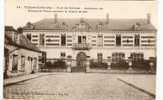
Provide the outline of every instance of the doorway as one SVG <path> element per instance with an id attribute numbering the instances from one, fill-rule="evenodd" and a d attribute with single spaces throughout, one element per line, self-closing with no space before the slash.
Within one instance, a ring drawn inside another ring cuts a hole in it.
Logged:
<path id="1" fill-rule="evenodd" d="M 75 68 L 71 70 L 74 72 L 86 72 L 86 64 L 87 58 L 86 60 L 87 57 L 85 53 L 83 52 L 79 52 L 76 57 L 76 67 L 73 67 Z"/>

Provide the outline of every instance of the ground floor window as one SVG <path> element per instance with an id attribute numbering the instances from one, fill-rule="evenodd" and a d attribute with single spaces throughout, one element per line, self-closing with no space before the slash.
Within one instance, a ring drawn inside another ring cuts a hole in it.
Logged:
<path id="1" fill-rule="evenodd" d="M 123 53 L 116 52 L 112 54 L 112 62 L 114 63 L 121 62 L 125 60 L 125 54 Z"/>
<path id="2" fill-rule="evenodd" d="M 64 58 L 66 55 L 66 53 L 65 52 L 61 52 L 60 56 L 62 57 L 60 58 Z"/>
<path id="3" fill-rule="evenodd" d="M 144 58 L 144 54 L 142 53 L 131 53 L 131 58 L 133 62 L 143 62 Z"/>
<path id="4" fill-rule="evenodd" d="M 31 68 L 32 69 L 33 69 L 32 66 L 32 59 L 33 61 L 32 57 L 29 57 L 28 55 L 28 62 Z"/>
<path id="5" fill-rule="evenodd" d="M 25 71 L 25 56 L 21 56 L 21 71 Z"/>
<path id="6" fill-rule="evenodd" d="M 37 58 L 34 58 L 33 65 L 33 70 L 35 71 L 37 68 Z"/>
<path id="7" fill-rule="evenodd" d="M 103 58 L 103 54 L 102 53 L 98 53 L 97 55 L 97 59 L 99 63 L 102 63 Z"/>
<path id="8" fill-rule="evenodd" d="M 112 59 L 111 68 L 113 69 L 124 70 L 128 69 L 128 64 L 125 60 L 125 53 L 121 52 L 114 52 L 116 53 L 112 53 Z"/>
<path id="9" fill-rule="evenodd" d="M 12 71 L 17 71 L 18 69 L 18 55 L 13 55 L 12 66 Z"/>
<path id="10" fill-rule="evenodd" d="M 142 53 L 131 53 L 130 57 L 131 55 L 132 65 L 133 69 L 138 70 L 150 70 L 149 61 L 150 60 L 145 60 L 144 58 L 144 54 Z"/>

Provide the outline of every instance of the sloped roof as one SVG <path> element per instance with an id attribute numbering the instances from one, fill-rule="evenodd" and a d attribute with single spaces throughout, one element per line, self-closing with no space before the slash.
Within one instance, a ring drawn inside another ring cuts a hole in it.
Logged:
<path id="1" fill-rule="evenodd" d="M 109 31 L 135 31 L 135 29 L 133 29 L 133 26 L 137 24 L 139 25 L 138 31 L 143 31 L 156 30 L 154 26 L 150 23 L 151 24 L 147 24 L 147 19 L 109 19 L 109 24 L 106 24 L 106 19 L 84 19 L 83 18 L 84 22 L 89 23 L 87 24 L 91 27 L 91 31 L 97 31 L 97 27 L 95 27 L 101 23 L 103 26 L 102 31 L 106 32 Z M 31 23 L 32 26 L 33 24 L 33 28 L 30 28 L 26 26 L 23 28 L 26 30 L 30 29 L 41 30 L 64 30 L 63 26 L 61 25 L 64 23 L 68 26 L 68 30 L 66 31 L 74 31 L 72 30 L 75 25 L 80 24 L 81 19 L 58 19 L 56 24 L 54 19 L 43 19 L 39 21 L 34 23 Z"/>
<path id="2" fill-rule="evenodd" d="M 5 26 L 5 31 L 15 31 L 16 33 L 16 30 L 11 26 Z"/>
<path id="3" fill-rule="evenodd" d="M 21 34 L 20 37 L 19 43 L 21 43 L 19 45 L 23 46 L 32 50 L 36 51 L 40 51 L 40 49 L 31 43 L 30 40 L 28 40 L 25 36 Z"/>
<path id="4" fill-rule="evenodd" d="M 5 34 L 5 42 L 8 44 L 14 45 L 19 47 L 22 48 L 27 49 L 38 52 L 41 52 L 39 48 L 38 48 L 29 41 L 23 34 L 19 34 L 19 42 L 13 41 L 12 37 L 11 36 L 13 35 Z"/>

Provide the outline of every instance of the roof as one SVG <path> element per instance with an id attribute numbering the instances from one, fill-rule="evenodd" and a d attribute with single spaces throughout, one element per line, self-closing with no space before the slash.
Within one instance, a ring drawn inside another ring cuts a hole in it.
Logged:
<path id="1" fill-rule="evenodd" d="M 5 26 L 5 31 L 15 31 L 16 33 L 16 30 L 11 26 Z"/>
<path id="2" fill-rule="evenodd" d="M 88 31 L 98 31 L 97 25 L 101 24 L 102 26 L 102 31 L 106 32 L 109 31 L 147 31 L 156 30 L 154 26 L 150 23 L 148 25 L 147 20 L 148 19 L 109 19 L 109 23 L 107 25 L 106 20 L 107 19 L 82 19 L 83 21 L 81 22 L 81 19 L 59 19 L 55 23 L 55 19 L 43 19 L 39 21 L 34 23 L 27 23 L 29 24 L 24 27 L 24 30 L 28 30 L 32 29 L 33 30 L 56 30 L 56 31 L 60 30 L 64 30 L 66 25 L 67 29 L 66 31 L 74 31 L 73 28 L 81 23 L 84 23 L 91 29 Z M 33 27 L 28 27 L 31 26 Z"/>
<path id="3" fill-rule="evenodd" d="M 34 51 L 39 52 L 41 52 L 39 48 L 38 48 L 34 45 L 22 34 L 18 34 L 19 36 L 19 42 L 13 41 L 13 39 L 12 39 L 11 35 L 5 34 L 5 42 L 8 44 L 16 46 L 22 48 Z"/>

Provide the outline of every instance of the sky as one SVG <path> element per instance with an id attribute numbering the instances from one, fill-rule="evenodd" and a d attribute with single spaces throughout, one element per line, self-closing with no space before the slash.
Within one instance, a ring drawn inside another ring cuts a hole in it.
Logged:
<path id="1" fill-rule="evenodd" d="M 58 11 L 65 11 L 57 13 L 59 19 L 60 18 L 106 18 L 106 14 L 109 13 L 109 18 L 131 18 L 146 18 L 148 13 L 152 14 L 151 15 L 151 21 L 153 25 L 157 28 L 157 1 L 127 1 L 119 1 L 95 0 L 46 0 L 5 0 L 5 18 L 5 25 L 11 25 L 15 28 L 24 26 L 27 22 L 36 22 L 42 19 L 47 18 L 54 18 L 55 13 L 57 12 L 45 12 L 48 11 Z M 73 13 L 69 13 L 69 11 L 87 11 L 84 13 L 77 13 L 79 12 Z M 83 8 L 92 8 L 90 9 L 85 9 Z M 76 8 L 80 8 L 81 9 L 76 9 Z M 64 12 L 67 11 L 67 13 Z M 34 8 L 31 7 L 36 7 Z M 40 12 L 37 11 L 42 11 Z"/>

